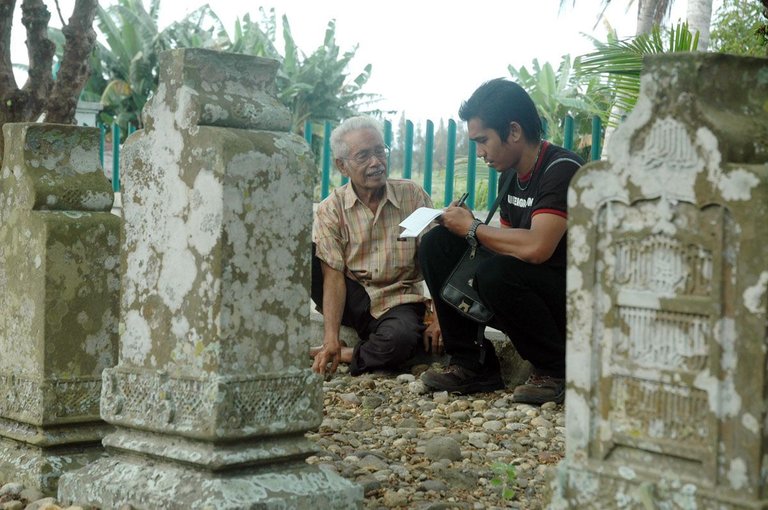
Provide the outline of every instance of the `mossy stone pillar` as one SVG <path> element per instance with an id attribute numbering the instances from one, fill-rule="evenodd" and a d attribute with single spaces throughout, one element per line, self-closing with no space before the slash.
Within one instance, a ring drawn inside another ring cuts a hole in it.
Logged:
<path id="1" fill-rule="evenodd" d="M 98 129 L 39 123 L 10 123 L 3 126 L 5 149 L 0 177 L 0 480 L 17 480 L 48 493 L 55 493 L 60 474 L 81 467 L 104 452 L 100 442 L 109 428 L 98 416 L 102 371 L 117 364 L 119 277 L 119 218 L 110 213 L 114 195 L 98 161 Z"/>
<path id="2" fill-rule="evenodd" d="M 568 324 L 566 422 L 566 454 L 554 483 L 553 508 L 712 508 L 747 509 L 768 508 L 766 408 L 768 325 L 768 59 L 699 53 L 646 57 L 638 104 L 610 140 L 607 161 L 586 165 L 573 179 L 569 192 Z"/>
<path id="3" fill-rule="evenodd" d="M 118 367 L 105 372 L 101 416 L 118 429 L 103 440 L 110 456 L 62 479 L 59 494 L 60 500 L 114 509 L 128 503 L 135 509 L 246 508 L 358 508 L 362 501 L 362 489 L 335 474 L 307 464 L 304 459 L 317 449 L 303 434 L 318 427 L 322 419 L 322 380 L 307 368 L 305 348 L 307 344 L 314 159 L 303 138 L 290 132 L 290 113 L 273 95 L 278 62 L 268 59 L 196 49 L 184 49 L 161 53 L 159 89 L 144 109 L 144 129 L 133 134 L 125 144 L 122 161 L 124 233 L 122 241 L 121 347 Z"/>

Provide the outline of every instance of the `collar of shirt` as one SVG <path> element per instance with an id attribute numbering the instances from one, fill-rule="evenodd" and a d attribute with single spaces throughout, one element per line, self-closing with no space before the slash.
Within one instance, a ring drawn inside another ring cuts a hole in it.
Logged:
<path id="1" fill-rule="evenodd" d="M 362 203 L 355 192 L 351 182 L 347 182 L 343 197 L 343 204 L 345 209 L 350 209 L 359 201 Z M 385 187 L 385 195 L 382 204 L 386 203 L 388 201 L 399 210 L 400 208 L 400 198 L 398 195 L 397 191 L 391 184 L 389 179 L 387 179 Z"/>

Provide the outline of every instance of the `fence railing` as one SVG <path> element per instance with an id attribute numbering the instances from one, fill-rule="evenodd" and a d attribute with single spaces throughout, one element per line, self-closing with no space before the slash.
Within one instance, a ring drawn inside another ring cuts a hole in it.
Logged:
<path id="1" fill-rule="evenodd" d="M 436 172 L 433 165 L 435 152 L 434 122 L 426 121 L 423 152 L 422 186 L 437 204 L 441 198 L 443 206 L 447 206 L 454 198 L 457 176 L 457 161 L 464 161 L 464 157 L 457 159 L 456 155 L 457 141 L 456 121 L 450 119 L 447 126 L 447 138 L 445 148 L 445 168 L 438 171 L 439 175 L 444 173 L 441 196 L 433 197 L 433 185 Z M 475 142 L 470 141 L 467 146 L 465 175 L 462 163 L 462 177 L 466 179 L 467 203 L 473 210 L 476 206 L 488 206 L 488 197 L 496 197 L 497 191 L 498 173 L 492 168 L 483 166 L 483 175 L 478 179 L 478 161 Z M 330 122 L 325 122 L 320 162 L 320 199 L 326 198 L 330 192 L 332 180 L 335 176 L 341 186 L 349 180 L 338 173 L 334 174 L 331 162 L 330 135 L 332 127 Z M 402 178 L 413 179 L 414 147 L 414 123 L 406 120 L 403 147 L 397 147 L 403 156 L 401 174 Z M 599 160 L 601 156 L 602 124 L 599 116 L 593 116 L 592 121 L 590 160 Z M 568 115 L 564 120 L 563 147 L 573 151 L 575 137 L 573 116 Z M 391 147 L 393 138 L 393 129 L 391 121 L 384 121 L 384 142 Z M 306 121 L 304 134 L 307 142 L 311 144 L 313 136 L 311 121 Z M 391 167 L 392 151 L 387 164 L 391 174 L 398 175 L 398 170 Z M 548 128 L 544 125 L 545 136 Z M 482 192 L 482 197 L 477 196 Z"/>
<path id="2" fill-rule="evenodd" d="M 442 197 L 442 206 L 448 206 L 453 199 L 458 176 L 465 182 L 468 194 L 467 205 L 471 208 L 487 208 L 489 202 L 488 197 L 496 197 L 498 174 L 493 168 L 482 165 L 481 175 L 478 179 L 478 161 L 475 142 L 469 140 L 466 157 L 457 158 L 457 123 L 453 119 L 448 120 L 445 150 L 445 167 L 436 170 L 434 166 L 436 145 L 433 121 L 426 121 L 422 154 L 423 166 L 420 170 L 423 187 L 437 205 Z M 320 173 L 320 200 L 329 196 L 333 179 L 343 186 L 348 179 L 337 172 L 333 172 L 330 143 L 331 123 L 327 121 L 323 124 L 322 144 L 318 161 Z M 391 169 L 392 151 L 389 157 L 388 165 L 389 173 L 407 179 L 413 179 L 414 167 L 414 123 L 406 120 L 403 147 L 396 148 L 402 155 L 402 169 Z M 111 170 L 113 192 L 120 192 L 120 127 L 114 123 L 111 128 L 112 151 Z M 601 156 L 602 125 L 599 116 L 593 116 L 592 123 L 590 161 L 599 160 Z M 574 118 L 567 115 L 564 120 L 563 145 L 565 149 L 574 150 Z M 389 147 L 393 145 L 394 134 L 391 121 L 384 121 L 384 141 Z M 105 162 L 105 149 L 107 126 L 101 124 L 100 159 L 103 167 Z M 311 121 L 306 121 L 304 129 L 305 140 L 312 146 L 313 130 Z M 544 122 L 545 138 L 547 133 L 547 126 Z M 129 135 L 136 129 L 130 126 Z M 457 173 L 457 160 L 461 167 Z"/>

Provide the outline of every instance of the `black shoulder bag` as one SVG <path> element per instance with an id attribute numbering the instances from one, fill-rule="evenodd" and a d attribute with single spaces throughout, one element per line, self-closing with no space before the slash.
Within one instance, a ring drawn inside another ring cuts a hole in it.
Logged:
<path id="1" fill-rule="evenodd" d="M 482 324 L 488 323 L 494 314 L 481 300 L 474 285 L 474 280 L 478 267 L 485 261 L 497 254 L 479 245 L 475 248 L 469 246 L 442 287 L 440 294 L 443 301 L 467 318 Z M 506 194 L 515 172 L 511 170 L 485 220 L 485 225 L 490 222 L 501 200 Z"/>

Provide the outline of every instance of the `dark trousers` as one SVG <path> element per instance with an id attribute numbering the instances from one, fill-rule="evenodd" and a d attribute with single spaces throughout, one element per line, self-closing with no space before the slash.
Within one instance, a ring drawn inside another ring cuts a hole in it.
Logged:
<path id="1" fill-rule="evenodd" d="M 377 319 L 370 314 L 370 299 L 364 287 L 352 279 L 345 277 L 346 289 L 346 298 L 342 318 L 342 325 L 355 329 L 361 341 L 354 347 L 350 373 L 355 376 L 367 371 L 381 369 L 396 370 L 416 355 L 423 352 L 423 332 L 426 327 L 424 323 L 425 303 L 412 303 L 399 305 L 392 308 Z M 315 304 L 321 309 L 323 301 L 323 280 L 321 262 L 315 255 L 315 248 L 313 244 L 311 296 Z"/>
<path id="2" fill-rule="evenodd" d="M 514 257 L 499 255 L 488 260 L 479 267 L 474 281 L 479 294 L 484 303 L 495 312 L 489 325 L 504 332 L 510 338 L 521 357 L 531 362 L 537 373 L 559 377 L 565 376 L 565 339 L 566 317 L 565 292 L 565 269 L 526 263 Z M 485 340 L 478 344 L 478 327 L 485 327 L 461 316 L 440 298 L 440 290 L 456 264 L 468 246 L 464 239 L 453 234 L 442 226 L 437 226 L 424 236 L 420 245 L 419 258 L 426 283 L 430 291 L 440 324 L 446 352 L 451 356 L 451 362 L 476 371 L 496 368 L 498 362 L 491 343 Z"/>

